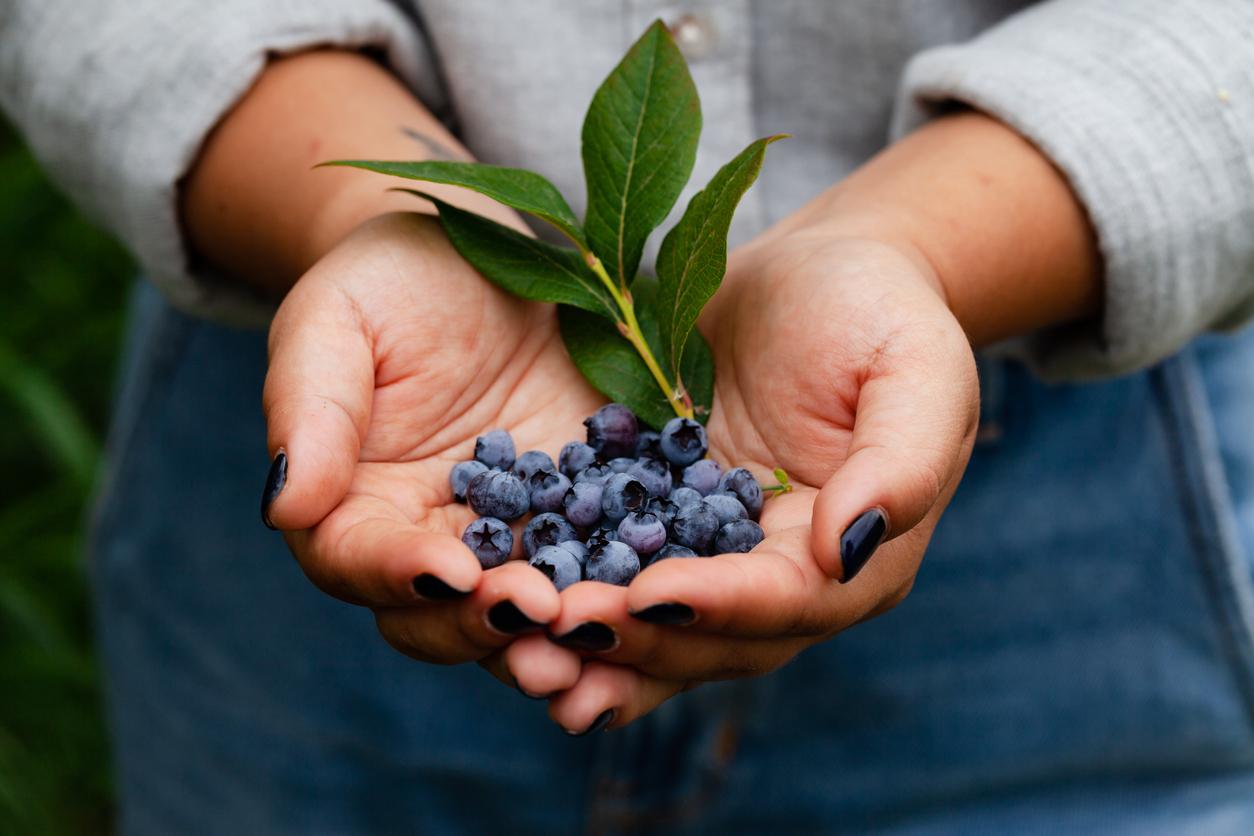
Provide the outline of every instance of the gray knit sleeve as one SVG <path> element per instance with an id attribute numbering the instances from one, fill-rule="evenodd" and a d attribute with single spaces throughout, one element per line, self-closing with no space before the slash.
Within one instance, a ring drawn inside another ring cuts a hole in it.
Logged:
<path id="1" fill-rule="evenodd" d="M 935 114 L 946 101 L 967 103 L 1005 122 L 1039 147 L 1063 172 L 1094 223 L 1105 264 L 1105 306 L 1100 322 L 1060 329 L 1024 340 L 1016 349 L 1047 378 L 1078 379 L 1115 374 L 1141 367 L 1171 354 L 1201 331 L 1234 327 L 1254 316 L 1254 3 L 1249 0 L 1051 0 L 1021 12 L 969 42 L 922 52 L 907 66 L 894 120 L 894 134 L 904 134 Z"/>
<path id="2" fill-rule="evenodd" d="M 144 269 L 175 304 L 205 317 L 252 322 L 266 309 L 239 288 L 192 271 L 177 219 L 177 187 L 210 130 L 255 81 L 268 55 L 322 45 L 379 49 L 395 72 L 421 93 L 433 77 L 420 35 L 412 21 L 389 0 L 73 0 L 4 0 L 4 21 L 0 28 L 0 103 L 21 130 L 51 177 L 91 216 L 129 245 Z"/>

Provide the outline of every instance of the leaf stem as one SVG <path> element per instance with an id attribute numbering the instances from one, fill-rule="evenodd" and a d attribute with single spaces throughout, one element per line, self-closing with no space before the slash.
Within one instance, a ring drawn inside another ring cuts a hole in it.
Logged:
<path id="1" fill-rule="evenodd" d="M 600 260 L 591 251 L 585 251 L 584 256 L 588 264 L 604 285 L 617 305 L 622 315 L 620 330 L 637 351 L 678 417 L 690 418 L 694 416 L 690 398 L 671 384 L 657 362 L 639 325 L 634 309 L 634 304 L 629 292 L 621 291 L 609 276 Z"/>

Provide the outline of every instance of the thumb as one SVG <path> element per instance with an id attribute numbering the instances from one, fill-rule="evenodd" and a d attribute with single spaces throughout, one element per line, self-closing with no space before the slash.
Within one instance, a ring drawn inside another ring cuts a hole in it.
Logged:
<path id="1" fill-rule="evenodd" d="M 851 581 L 884 540 L 901 535 L 918 525 L 941 499 L 951 492 L 963 472 L 978 421 L 978 382 L 969 347 L 964 339 L 950 351 L 934 344 L 906 362 L 895 362 L 891 356 L 881 355 L 881 368 L 874 369 L 859 391 L 849 455 L 823 487 L 816 500 L 812 521 L 812 546 L 817 561 L 828 575 L 844 582 Z"/>
<path id="2" fill-rule="evenodd" d="M 264 386 L 263 407 L 268 429 L 268 448 L 274 460 L 262 499 L 262 519 L 272 528 L 295 530 L 313 527 L 340 503 L 349 488 L 369 420 L 374 387 L 373 347 L 359 308 L 344 292 L 309 275 L 288 294 L 271 327 L 269 343 L 270 363 Z"/>

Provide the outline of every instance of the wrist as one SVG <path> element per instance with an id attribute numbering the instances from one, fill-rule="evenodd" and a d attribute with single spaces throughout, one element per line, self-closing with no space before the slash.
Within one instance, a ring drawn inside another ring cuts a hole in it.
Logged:
<path id="1" fill-rule="evenodd" d="M 1025 139 L 989 117 L 971 112 L 939 119 L 892 146 L 780 225 L 783 232 L 835 237 L 856 237 L 881 241 L 923 265 L 971 341 L 976 346 L 1093 316 L 1099 311 L 1101 296 L 1100 263 L 1094 234 L 1083 209 L 1062 174 Z"/>

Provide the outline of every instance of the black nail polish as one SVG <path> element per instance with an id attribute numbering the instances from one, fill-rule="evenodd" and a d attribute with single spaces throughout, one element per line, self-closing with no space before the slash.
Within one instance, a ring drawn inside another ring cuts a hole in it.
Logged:
<path id="1" fill-rule="evenodd" d="M 663 602 L 648 607 L 641 611 L 630 613 L 634 618 L 652 624 L 672 626 L 686 626 L 695 622 L 696 615 L 693 609 L 687 605 L 676 602 Z"/>
<path id="2" fill-rule="evenodd" d="M 511 600 L 502 600 L 490 608 L 487 614 L 488 621 L 492 628 L 503 633 L 513 635 L 539 630 L 543 625 L 530 619 Z"/>
<path id="3" fill-rule="evenodd" d="M 613 721 L 615 714 L 614 709 L 607 709 L 597 716 L 593 723 L 584 730 L 580 732 L 567 731 L 568 734 L 574 737 L 581 737 L 589 735 L 602 730 L 606 727 Z"/>
<path id="4" fill-rule="evenodd" d="M 457 589 L 436 576 L 429 573 L 425 573 L 414 578 L 412 584 L 415 591 L 418 595 L 426 599 L 439 601 L 450 600 L 465 597 L 471 592 Z"/>
<path id="5" fill-rule="evenodd" d="M 843 572 L 843 582 L 849 582 L 861 570 L 882 542 L 887 529 L 887 519 L 881 509 L 873 508 L 864 512 L 851 523 L 842 535 L 840 542 L 840 549 Z"/>
<path id="6" fill-rule="evenodd" d="M 281 448 L 274 458 L 267 475 L 261 501 L 261 517 L 264 524 L 271 530 L 277 529 L 269 518 L 269 507 L 285 487 L 287 476 L 287 455 Z"/>
<path id="7" fill-rule="evenodd" d="M 590 652 L 601 652 L 609 650 L 617 644 L 617 636 L 609 626 L 599 622 L 586 622 L 563 635 L 551 637 L 551 640 L 560 645 L 574 650 Z"/>

